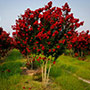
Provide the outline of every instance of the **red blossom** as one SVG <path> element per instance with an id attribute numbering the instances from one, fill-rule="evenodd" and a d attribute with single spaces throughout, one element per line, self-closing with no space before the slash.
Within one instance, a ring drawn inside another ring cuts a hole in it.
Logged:
<path id="1" fill-rule="evenodd" d="M 48 45 L 52 44 L 50 43 L 52 42 L 48 42 Z"/>
<path id="2" fill-rule="evenodd" d="M 49 35 L 51 35 L 51 31 L 50 30 L 46 33 Z"/>
<path id="3" fill-rule="evenodd" d="M 51 49 L 49 49 L 49 52 L 51 52 Z"/>
<path id="4" fill-rule="evenodd" d="M 45 30 L 45 28 L 42 28 L 43 33 Z"/>
<path id="5" fill-rule="evenodd" d="M 31 15 L 30 16 L 31 19 L 35 17 L 34 16 L 33 14 Z"/>
<path id="6" fill-rule="evenodd" d="M 57 61 L 53 61 L 53 64 L 57 63 L 55 62 Z"/>
<path id="7" fill-rule="evenodd" d="M 22 88 L 25 89 L 25 87 Z"/>
<path id="8" fill-rule="evenodd" d="M 78 53 L 75 53 L 76 58 L 78 55 Z"/>
<path id="9" fill-rule="evenodd" d="M 57 45 L 58 50 L 60 47 L 60 45 Z"/>
<path id="10" fill-rule="evenodd" d="M 55 50 L 57 49 L 53 49 L 53 52 L 57 51 Z"/>
<path id="11" fill-rule="evenodd" d="M 40 49 L 37 49 L 37 52 L 40 52 Z"/>
<path id="12" fill-rule="evenodd" d="M 41 59 L 41 57 L 38 58 Z"/>
<path id="13" fill-rule="evenodd" d="M 33 51 L 34 50 L 37 48 L 33 47 Z"/>
<path id="14" fill-rule="evenodd" d="M 26 48 L 29 54 L 31 51 L 28 49 L 30 48 Z"/>
<path id="15" fill-rule="evenodd" d="M 45 50 L 45 47 L 43 45 L 41 49 L 44 50 Z"/>
<path id="16" fill-rule="evenodd" d="M 32 27 L 28 30 L 33 31 L 33 28 Z"/>
<path id="17" fill-rule="evenodd" d="M 52 2 L 51 0 L 48 4 L 49 7 L 52 7 Z"/>
<path id="18" fill-rule="evenodd" d="M 38 21 L 36 21 L 35 20 L 34 25 L 38 25 Z"/>
<path id="19" fill-rule="evenodd" d="M 31 90 L 31 88 L 28 89 Z"/>
<path id="20" fill-rule="evenodd" d="M 36 41 L 36 45 L 37 44 L 40 42 Z"/>
<path id="21" fill-rule="evenodd" d="M 38 63 L 40 60 L 41 59 L 37 59 Z"/>

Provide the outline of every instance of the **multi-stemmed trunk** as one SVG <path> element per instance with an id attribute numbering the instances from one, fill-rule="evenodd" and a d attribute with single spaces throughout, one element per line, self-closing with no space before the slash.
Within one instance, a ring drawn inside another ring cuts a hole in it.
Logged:
<path id="1" fill-rule="evenodd" d="M 48 60 L 47 58 L 45 62 L 43 62 L 42 67 L 42 83 L 45 88 L 48 84 L 49 80 L 49 76 L 51 68 L 51 62 L 52 58 L 50 59 L 49 68 L 48 65 Z M 48 68 L 48 72 L 47 70 Z"/>

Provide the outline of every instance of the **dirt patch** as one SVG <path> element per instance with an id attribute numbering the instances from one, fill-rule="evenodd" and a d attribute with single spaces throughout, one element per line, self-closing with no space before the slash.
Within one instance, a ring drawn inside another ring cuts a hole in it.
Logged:
<path id="1" fill-rule="evenodd" d="M 23 75 L 31 75 L 29 76 L 37 75 L 41 74 L 41 69 L 39 68 L 35 70 L 31 70 L 26 67 L 21 67 L 22 72 L 20 73 Z"/>

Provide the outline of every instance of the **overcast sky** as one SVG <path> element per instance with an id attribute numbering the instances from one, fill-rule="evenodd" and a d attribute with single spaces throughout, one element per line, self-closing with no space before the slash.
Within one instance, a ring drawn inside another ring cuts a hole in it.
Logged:
<path id="1" fill-rule="evenodd" d="M 68 2 L 69 5 L 71 9 L 71 12 L 75 14 L 74 15 L 75 17 L 80 19 L 80 21 L 84 21 L 84 25 L 79 28 L 78 31 L 80 31 L 85 30 L 85 31 L 89 29 L 90 31 L 90 0 L 0 0 L 0 27 L 4 27 L 2 28 L 8 32 L 10 32 L 10 34 L 14 31 L 11 29 L 11 25 L 14 25 L 15 23 L 16 18 L 17 20 L 18 15 L 23 14 L 26 9 L 29 8 L 32 10 L 34 10 L 38 8 L 42 7 L 48 3 L 50 1 L 54 2 L 53 3 L 53 6 L 57 6 L 60 7 L 66 3 L 64 2 Z"/>

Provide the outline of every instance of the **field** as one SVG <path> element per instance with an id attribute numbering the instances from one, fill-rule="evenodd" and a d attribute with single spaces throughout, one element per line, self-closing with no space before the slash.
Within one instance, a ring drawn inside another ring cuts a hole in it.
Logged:
<path id="1" fill-rule="evenodd" d="M 48 88 L 43 88 L 41 82 L 39 81 L 33 80 L 33 76 L 26 75 L 22 75 L 21 72 L 23 71 L 19 68 L 25 66 L 25 63 L 26 59 L 22 56 L 18 50 L 14 49 L 15 50 L 10 51 L 8 55 L 4 60 L 0 61 L 0 90 L 25 90 L 23 89 L 28 90 L 90 90 L 90 56 L 87 56 L 85 61 L 77 60 L 79 59 L 75 58 L 69 56 L 61 55 L 56 62 L 56 64 L 52 66 L 50 74 L 50 81 L 48 86 L 46 87 Z"/>

